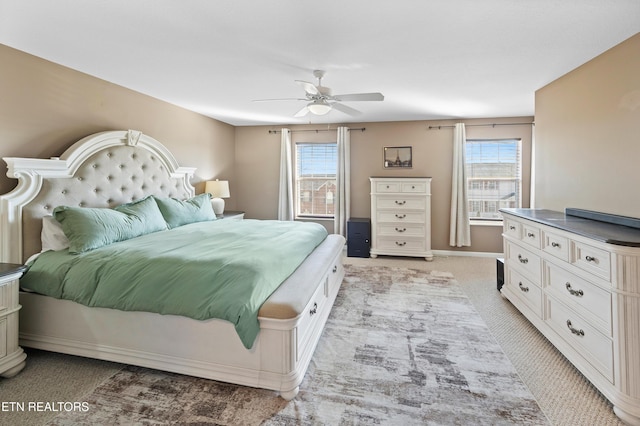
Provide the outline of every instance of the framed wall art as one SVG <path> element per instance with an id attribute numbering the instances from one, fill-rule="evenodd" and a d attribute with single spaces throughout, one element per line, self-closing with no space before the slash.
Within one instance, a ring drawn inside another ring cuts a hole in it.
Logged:
<path id="1" fill-rule="evenodd" d="M 412 168 L 412 146 L 401 146 L 399 147 L 384 147 L 384 168 Z"/>

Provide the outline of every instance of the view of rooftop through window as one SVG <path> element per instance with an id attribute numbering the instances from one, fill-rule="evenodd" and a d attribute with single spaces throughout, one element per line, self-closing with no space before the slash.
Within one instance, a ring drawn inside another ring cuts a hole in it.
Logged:
<path id="1" fill-rule="evenodd" d="M 465 146 L 466 150 L 466 168 L 468 187 L 469 214 L 471 219 L 497 220 L 501 218 L 499 208 L 514 208 L 521 207 L 521 139 L 477 140 L 468 139 Z"/>

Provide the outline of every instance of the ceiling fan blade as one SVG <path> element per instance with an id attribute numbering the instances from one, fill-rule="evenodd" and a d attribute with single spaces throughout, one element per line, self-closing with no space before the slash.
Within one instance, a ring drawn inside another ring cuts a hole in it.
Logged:
<path id="1" fill-rule="evenodd" d="M 277 101 L 308 101 L 308 99 L 304 98 L 275 98 L 273 99 L 260 99 L 252 100 L 252 102 L 258 102 Z"/>
<path id="2" fill-rule="evenodd" d="M 384 101 L 384 96 L 380 93 L 377 92 L 373 93 L 364 93 L 348 94 L 336 95 L 332 96 L 332 99 L 339 101 Z"/>
<path id="3" fill-rule="evenodd" d="M 312 95 L 316 95 L 320 93 L 314 84 L 304 81 L 299 80 L 295 80 L 295 82 L 301 86 L 305 91 L 307 93 Z"/>
<path id="4" fill-rule="evenodd" d="M 332 103 L 332 108 L 352 116 L 356 116 L 361 114 L 361 112 L 355 109 L 345 105 L 338 103 Z"/>
<path id="5" fill-rule="evenodd" d="M 308 107 L 306 106 L 305 106 L 295 114 L 294 113 L 294 117 L 302 117 L 306 115 L 309 111 Z"/>

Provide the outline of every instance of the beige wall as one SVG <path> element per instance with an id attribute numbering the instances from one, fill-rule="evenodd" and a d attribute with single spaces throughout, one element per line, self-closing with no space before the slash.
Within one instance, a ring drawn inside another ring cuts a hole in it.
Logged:
<path id="1" fill-rule="evenodd" d="M 59 155 L 74 142 L 92 133 L 108 130 L 133 129 L 141 131 L 160 141 L 175 155 L 179 164 L 197 168 L 193 181 L 198 193 L 205 189 L 201 182 L 213 178 L 229 179 L 233 198 L 234 184 L 234 127 L 116 85 L 27 54 L 0 44 L 0 144 L 0 157 L 20 156 L 45 158 Z M 16 181 L 8 178 L 4 171 L 0 175 L 0 193 L 6 193 L 15 187 Z M 227 201 L 228 208 L 234 208 L 236 199 L 232 198 Z"/>
<path id="2" fill-rule="evenodd" d="M 501 227 L 491 226 L 472 226 L 472 247 L 459 249 L 448 246 L 451 184 L 453 130 L 449 128 L 429 130 L 428 126 L 451 125 L 456 121 L 409 121 L 411 122 L 350 123 L 349 128 L 365 128 L 365 131 L 351 131 L 351 217 L 370 217 L 370 176 L 432 176 L 432 248 L 436 250 L 460 250 L 497 253 L 502 251 Z M 277 218 L 277 204 L 280 145 L 280 133 L 269 133 L 269 130 L 279 130 L 279 127 L 258 126 L 236 128 L 236 186 L 239 192 L 236 198 L 239 207 L 247 212 L 247 217 L 270 219 Z M 467 126 L 467 138 L 521 138 L 523 142 L 523 164 L 530 164 L 531 125 L 501 125 L 497 126 Z M 413 168 L 403 170 L 383 168 L 383 150 L 384 146 L 413 146 Z M 335 141 L 335 131 L 308 132 L 299 130 L 322 129 L 327 126 L 308 125 L 304 126 L 291 126 L 293 142 L 316 141 Z M 533 121 L 531 116 L 504 119 L 463 120 L 467 125 L 490 123 L 529 123 Z M 528 207 L 530 180 L 523 183 L 524 200 Z M 528 166 L 524 171 L 525 176 L 529 175 Z"/>
<path id="3" fill-rule="evenodd" d="M 535 135 L 535 207 L 562 211 L 567 207 L 581 208 L 640 218 L 640 175 L 638 171 L 640 164 L 640 33 L 627 40 L 541 89 L 536 92 Z"/>

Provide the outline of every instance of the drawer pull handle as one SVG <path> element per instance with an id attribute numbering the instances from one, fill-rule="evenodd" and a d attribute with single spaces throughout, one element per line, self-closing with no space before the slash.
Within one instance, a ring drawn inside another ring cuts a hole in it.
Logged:
<path id="1" fill-rule="evenodd" d="M 535 236 L 535 234 L 533 233 L 527 233 L 527 236 L 530 238 L 534 238 Z"/>
<path id="2" fill-rule="evenodd" d="M 597 259 L 594 257 L 587 255 L 585 258 L 586 261 L 589 262 L 597 262 Z"/>
<path id="3" fill-rule="evenodd" d="M 335 273 L 336 273 L 338 268 L 337 265 L 334 265 L 332 272 Z"/>
<path id="4" fill-rule="evenodd" d="M 513 226 L 509 226 L 510 231 L 511 230 L 515 230 L 516 228 L 516 227 L 512 225 Z"/>
<path id="5" fill-rule="evenodd" d="M 404 228 L 400 229 L 396 227 L 395 230 L 398 232 L 405 232 L 406 230 L 406 228 Z"/>
<path id="6" fill-rule="evenodd" d="M 410 188 L 415 189 L 415 185 L 411 185 L 413 186 Z"/>
<path id="7" fill-rule="evenodd" d="M 406 216 L 406 214 L 402 214 L 402 215 L 395 214 L 395 217 L 399 219 L 404 219 Z"/>
<path id="8" fill-rule="evenodd" d="M 402 247 L 402 246 L 406 245 L 406 242 L 397 242 L 396 240 L 395 244 Z"/>
<path id="9" fill-rule="evenodd" d="M 317 313 L 317 303 L 314 302 L 314 305 L 312 310 L 311 308 L 310 312 L 309 310 L 310 316 L 312 316 Z"/>
<path id="10" fill-rule="evenodd" d="M 571 295 L 578 297 L 582 297 L 584 294 L 583 290 L 575 290 L 571 288 L 571 285 L 568 281 L 565 286 L 566 286 L 566 288 Z"/>
<path id="11" fill-rule="evenodd" d="M 560 244 L 556 242 L 552 242 L 551 245 L 551 246 L 555 248 L 559 248 L 560 246 Z"/>
<path id="12" fill-rule="evenodd" d="M 395 203 L 398 205 L 403 205 L 407 202 L 403 200 L 404 201 L 397 201 L 396 199 Z"/>
<path id="13" fill-rule="evenodd" d="M 523 258 L 519 253 L 518 258 L 518 259 L 521 263 L 526 264 L 528 263 L 528 258 Z"/>
<path id="14" fill-rule="evenodd" d="M 525 287 L 522 283 L 523 282 L 519 282 L 519 284 L 518 285 L 521 291 L 527 293 L 525 292 L 529 292 L 529 287 Z"/>
<path id="15" fill-rule="evenodd" d="M 581 336 L 581 337 L 585 335 L 584 331 L 581 329 L 579 330 L 573 327 L 571 321 L 569 320 L 568 319 L 566 323 L 567 325 L 567 326 L 574 335 Z"/>

